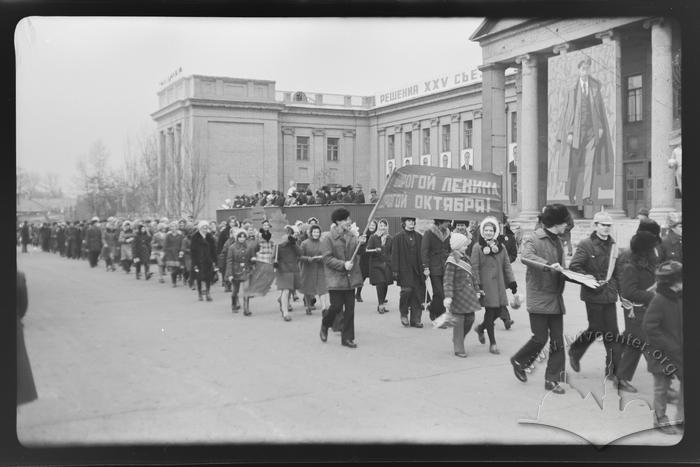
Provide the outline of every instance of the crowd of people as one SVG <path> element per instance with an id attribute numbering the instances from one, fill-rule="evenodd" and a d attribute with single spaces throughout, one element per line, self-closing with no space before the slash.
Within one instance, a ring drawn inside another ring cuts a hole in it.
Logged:
<path id="1" fill-rule="evenodd" d="M 388 313 L 387 291 L 394 284 L 400 288 L 398 308 L 401 326 L 421 329 L 424 310 L 436 327 L 451 327 L 454 356 L 467 358 L 465 340 L 475 321 L 475 313 L 484 308 L 483 320 L 474 330 L 480 344 L 489 339 L 489 353 L 499 355 L 494 324 L 499 317 L 507 330 L 514 324 L 507 307 L 519 308 L 521 299 L 511 265 L 519 255 L 526 266 L 526 302 L 532 337 L 510 360 L 515 376 L 523 383 L 549 340 L 544 388 L 558 395 L 566 391 L 560 383 L 566 382 L 563 324 L 565 305 L 562 295 L 566 280 L 581 283 L 581 299 L 586 305 L 588 328 L 577 336 L 568 351 L 570 367 L 577 373 L 587 348 L 599 337 L 604 335 L 606 376 L 615 382 L 620 390 L 637 392 L 632 382 L 639 361 L 643 355 L 654 378 L 654 405 L 656 425 L 667 434 L 678 432 L 666 415 L 667 403 L 676 403 L 682 415 L 682 391 L 672 389 L 672 378 L 682 381 L 682 225 L 680 212 L 668 215 L 668 232 L 662 239 L 659 223 L 643 217 L 629 247 L 620 254 L 610 231 L 614 220 L 604 211 L 595 214 L 592 233 L 576 245 L 568 270 L 592 279 L 593 284 L 565 275 L 564 243 L 562 238 L 570 229 L 572 219 L 565 205 L 545 205 L 535 230 L 520 241 L 509 227 L 508 218 L 487 217 L 477 224 L 459 220 L 438 219 L 422 234 L 416 231 L 416 218 L 401 217 L 401 231 L 391 236 L 386 219 L 372 219 L 364 232 L 360 232 L 347 209 L 339 207 L 332 212 L 330 228 L 325 232 L 315 217 L 284 227 L 286 238 L 276 243 L 268 219 L 258 225 L 232 217 L 218 225 L 204 220 L 133 220 L 113 218 L 83 222 L 45 224 L 33 230 L 25 221 L 17 234 L 24 253 L 30 243 L 70 259 L 86 259 L 94 269 L 102 258 L 106 271 L 135 272 L 135 279 L 149 280 L 157 273 L 157 281 L 196 290 L 199 301 L 212 301 L 211 288 L 218 280 L 231 297 L 231 312 L 253 315 L 253 299 L 270 293 L 274 282 L 281 319 L 291 321 L 292 303 L 301 299 L 307 315 L 321 307 L 320 340 L 327 342 L 329 328 L 341 334 L 341 345 L 356 349 L 354 330 L 354 303 L 363 301 L 362 288 L 367 279 L 375 288 L 378 314 Z M 616 302 L 624 308 L 625 332 L 618 331 Z M 432 297 L 425 285 L 430 280 Z"/>
<path id="2" fill-rule="evenodd" d="M 371 188 L 369 198 L 366 198 L 361 185 L 333 186 L 324 185 L 316 191 L 309 189 L 299 190 L 292 181 L 286 193 L 278 190 L 266 190 L 251 194 L 238 195 L 231 199 L 225 199 L 221 207 L 227 209 L 261 206 L 276 206 L 280 207 L 289 206 L 322 205 L 341 203 L 357 204 L 376 203 L 378 199 L 377 189 Z"/>

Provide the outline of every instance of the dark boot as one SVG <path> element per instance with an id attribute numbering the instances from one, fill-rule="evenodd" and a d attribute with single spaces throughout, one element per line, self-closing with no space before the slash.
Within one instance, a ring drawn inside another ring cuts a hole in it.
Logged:
<path id="1" fill-rule="evenodd" d="M 232 296 L 232 310 L 235 314 L 241 308 L 239 302 L 238 296 Z"/>
<path id="2" fill-rule="evenodd" d="M 358 287 L 356 290 L 355 298 L 357 302 L 363 302 L 361 295 L 362 287 Z"/>
<path id="3" fill-rule="evenodd" d="M 243 312 L 245 316 L 249 316 L 253 313 L 250 312 L 249 306 L 249 303 L 250 297 L 244 297 L 243 302 Z"/>

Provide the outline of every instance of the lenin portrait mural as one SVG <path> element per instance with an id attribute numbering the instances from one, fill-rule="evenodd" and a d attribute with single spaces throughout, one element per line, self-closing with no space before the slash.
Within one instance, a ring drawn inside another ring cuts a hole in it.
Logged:
<path id="1" fill-rule="evenodd" d="M 618 78 L 615 73 L 616 67 L 615 49 L 613 44 L 602 44 L 549 58 L 548 65 L 548 162 L 547 203 L 557 202 L 583 210 L 584 204 L 612 205 L 614 196 L 613 188 L 614 172 L 615 123 L 618 117 L 615 113 L 616 91 L 619 87 Z"/>

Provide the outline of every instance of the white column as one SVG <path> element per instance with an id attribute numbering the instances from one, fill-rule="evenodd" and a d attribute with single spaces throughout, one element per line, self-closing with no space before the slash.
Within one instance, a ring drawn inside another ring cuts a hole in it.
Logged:
<path id="1" fill-rule="evenodd" d="M 520 118 L 521 129 L 519 153 L 521 164 L 519 168 L 522 187 L 522 207 L 519 217 L 520 221 L 530 221 L 535 220 L 540 211 L 538 204 L 538 110 L 537 87 L 538 78 L 536 57 L 529 54 L 517 57 L 516 61 L 521 64 L 522 86 L 522 114 Z"/>
<path id="2" fill-rule="evenodd" d="M 668 167 L 667 162 L 670 156 L 669 143 L 669 136 L 672 129 L 673 117 L 672 59 L 671 36 L 671 25 L 662 19 L 654 19 L 645 23 L 645 27 L 651 28 L 651 103 L 651 204 L 650 217 L 664 226 L 667 213 L 674 211 L 675 188 L 673 171 Z"/>

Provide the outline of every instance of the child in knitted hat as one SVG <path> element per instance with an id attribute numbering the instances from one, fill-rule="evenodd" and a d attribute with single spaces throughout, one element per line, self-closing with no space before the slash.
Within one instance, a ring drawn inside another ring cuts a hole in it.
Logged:
<path id="1" fill-rule="evenodd" d="M 443 285 L 444 285 L 445 298 L 443 303 L 447 312 L 436 319 L 453 325 L 453 345 L 455 355 L 462 358 L 467 357 L 464 342 L 465 337 L 471 329 L 475 318 L 474 313 L 481 308 L 475 286 L 469 259 L 466 255 L 466 250 L 470 243 L 470 234 L 464 235 L 453 231 L 450 238 L 451 253 L 446 262 Z M 438 325 L 435 327 L 447 327 Z"/>

